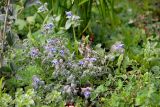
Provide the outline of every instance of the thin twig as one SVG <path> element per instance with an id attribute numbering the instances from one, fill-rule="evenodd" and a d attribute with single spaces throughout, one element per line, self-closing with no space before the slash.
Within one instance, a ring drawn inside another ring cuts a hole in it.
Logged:
<path id="1" fill-rule="evenodd" d="M 3 66 L 4 52 L 4 45 L 5 41 L 6 31 L 7 23 L 8 13 L 10 2 L 10 0 L 8 0 L 7 3 L 6 13 L 4 23 L 4 25 L 2 37 L 2 48 L 1 52 L 2 50 L 1 54 L 1 58 L 0 61 L 1 59 L 0 66 L 1 68 Z"/>

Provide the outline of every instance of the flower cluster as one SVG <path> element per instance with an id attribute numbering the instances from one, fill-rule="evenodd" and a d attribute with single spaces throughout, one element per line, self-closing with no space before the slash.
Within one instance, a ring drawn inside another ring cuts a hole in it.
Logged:
<path id="1" fill-rule="evenodd" d="M 46 56 L 47 54 L 47 59 L 50 58 L 54 58 L 54 56 L 58 55 L 62 57 L 66 57 L 64 56 L 68 53 L 68 49 L 65 48 L 63 43 L 60 39 L 56 38 L 55 39 L 51 39 L 47 40 L 47 42 L 44 46 L 44 52 Z"/>
<path id="2" fill-rule="evenodd" d="M 60 60 L 57 59 L 55 59 L 51 61 L 52 64 L 55 68 L 55 72 L 61 68 L 62 70 L 64 68 L 64 64 L 62 63 L 64 63 L 63 59 L 58 59 Z"/>
<path id="3" fill-rule="evenodd" d="M 107 69 L 108 70 L 106 66 L 102 66 L 104 65 L 101 63 L 99 55 L 91 48 L 87 45 L 86 44 L 86 49 L 84 58 L 80 59 L 75 59 L 74 51 L 71 55 L 69 50 L 66 46 L 66 39 L 57 38 L 53 38 L 51 39 L 46 40 L 46 42 L 43 46 L 42 56 L 43 62 L 44 63 L 48 64 L 46 68 L 50 70 L 53 69 L 52 75 L 52 79 L 61 83 L 63 89 L 62 90 L 62 94 L 65 94 L 71 100 L 73 99 L 75 95 L 79 95 L 76 93 L 79 92 L 79 88 L 78 90 L 76 86 L 80 83 L 79 82 L 87 77 L 88 78 L 92 77 L 91 78 L 95 77 L 102 76 L 106 73 L 108 73 Z M 91 88 L 89 87 L 84 88 L 80 87 L 80 94 L 87 99 L 90 97 L 91 93 Z M 33 84 L 36 90 L 39 86 L 39 83 L 40 79 L 36 77 L 32 80 L 37 82 L 33 82 Z M 47 86 L 50 87 L 50 85 Z M 38 82 L 38 86 L 37 84 Z"/>
<path id="4" fill-rule="evenodd" d="M 87 58 L 89 57 L 85 58 L 84 59 L 79 61 L 78 65 L 82 66 L 83 67 L 92 67 L 93 66 L 93 62 L 94 62 L 98 59 L 94 58 Z"/>
<path id="5" fill-rule="evenodd" d="M 49 23 L 44 25 L 42 30 L 42 34 L 49 34 L 53 32 L 54 24 L 53 23 Z"/>
<path id="6" fill-rule="evenodd" d="M 68 20 L 66 22 L 65 28 L 68 29 L 72 26 L 72 27 L 76 27 L 80 25 L 80 21 L 81 21 L 79 16 L 75 15 L 73 15 L 71 11 L 67 12 L 66 13 L 66 17 Z"/>

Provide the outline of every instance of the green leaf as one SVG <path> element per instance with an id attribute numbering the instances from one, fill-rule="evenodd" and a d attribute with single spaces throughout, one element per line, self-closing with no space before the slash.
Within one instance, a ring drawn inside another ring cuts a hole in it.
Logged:
<path id="1" fill-rule="evenodd" d="M 23 28 L 27 25 L 26 21 L 25 21 L 21 19 L 17 19 L 15 23 L 15 25 L 17 25 L 19 30 L 23 30 Z"/>
<path id="2" fill-rule="evenodd" d="M 95 91 L 97 93 L 102 93 L 106 91 L 106 87 L 104 85 L 100 85 L 100 87 L 99 85 Z"/>
<path id="3" fill-rule="evenodd" d="M 72 24 L 71 20 L 67 20 L 65 26 L 66 31 L 67 30 L 71 27 Z"/>
<path id="4" fill-rule="evenodd" d="M 27 22 L 30 24 L 34 24 L 35 22 L 35 17 L 33 16 L 28 16 L 27 18 Z"/>
<path id="5" fill-rule="evenodd" d="M 0 72 L 11 72 L 12 71 L 10 67 L 6 66 L 4 66 L 0 68 Z"/>
<path id="6" fill-rule="evenodd" d="M 80 6 L 89 1 L 90 0 L 83 0 L 77 5 Z"/>
<path id="7" fill-rule="evenodd" d="M 117 66 L 118 66 L 118 70 L 120 70 L 120 67 L 122 63 L 124 55 L 122 54 L 121 54 L 118 59 Z"/>
<path id="8" fill-rule="evenodd" d="M 123 83 L 119 78 L 117 85 L 118 83 L 118 89 L 121 89 L 123 87 Z"/>
<path id="9" fill-rule="evenodd" d="M 12 46 L 13 45 L 15 41 L 14 40 L 14 35 L 10 30 L 8 33 L 7 31 L 7 35 L 6 39 L 9 45 Z"/>

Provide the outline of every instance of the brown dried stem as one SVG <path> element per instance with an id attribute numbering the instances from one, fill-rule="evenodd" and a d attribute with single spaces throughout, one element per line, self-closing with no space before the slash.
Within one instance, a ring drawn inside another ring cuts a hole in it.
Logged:
<path id="1" fill-rule="evenodd" d="M 1 36 L 2 36 L 1 41 L 2 39 L 2 45 L 0 59 L 0 67 L 4 66 L 3 65 L 4 55 L 4 45 L 6 36 L 6 32 L 7 24 L 8 13 L 10 2 L 10 0 L 8 0 L 7 3 L 6 9 L 6 13 L 4 23 L 3 32 Z"/>

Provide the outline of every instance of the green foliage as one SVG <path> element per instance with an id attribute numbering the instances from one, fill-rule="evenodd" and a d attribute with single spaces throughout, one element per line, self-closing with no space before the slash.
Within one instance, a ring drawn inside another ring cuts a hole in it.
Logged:
<path id="1" fill-rule="evenodd" d="M 35 104 L 33 98 L 35 95 L 34 90 L 30 89 L 25 92 L 27 93 L 24 93 L 22 89 L 18 89 L 16 93 L 15 94 L 15 100 L 14 101 L 16 106 L 18 107 L 29 106 L 30 107 L 30 106 Z"/>
<path id="2" fill-rule="evenodd" d="M 158 12 L 154 4 L 158 1 L 141 0 L 143 1 L 123 0 L 41 0 L 11 0 L 8 6 L 3 0 L 4 3 L 0 2 L 0 35 L 2 34 L 2 38 L 0 37 L 0 78 L 0 106 L 5 107 L 10 107 L 14 106 L 19 107 L 62 107 L 65 105 L 74 105 L 78 107 L 89 107 L 93 106 L 100 107 L 132 107 L 136 106 L 145 107 L 156 107 L 160 106 L 159 99 L 160 101 L 160 79 L 160 58 L 159 27 Z"/>

